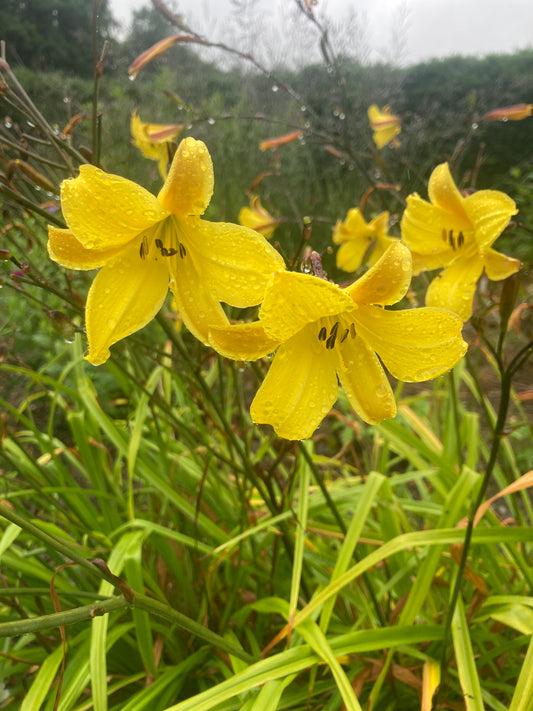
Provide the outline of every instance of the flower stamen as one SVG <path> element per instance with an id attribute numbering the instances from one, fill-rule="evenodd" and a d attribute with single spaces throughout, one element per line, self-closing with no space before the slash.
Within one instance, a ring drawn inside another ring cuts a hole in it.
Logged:
<path id="1" fill-rule="evenodd" d="M 462 248 L 464 244 L 465 240 L 463 232 L 459 231 L 456 239 L 454 236 L 454 230 L 450 229 L 448 232 L 444 227 L 442 230 L 442 237 L 443 241 L 448 243 L 454 251 L 458 248 Z"/>

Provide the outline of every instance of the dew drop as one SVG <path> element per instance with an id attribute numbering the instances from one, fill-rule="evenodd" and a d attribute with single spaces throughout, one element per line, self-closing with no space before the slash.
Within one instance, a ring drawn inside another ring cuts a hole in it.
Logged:
<path id="1" fill-rule="evenodd" d="M 279 91 L 279 87 L 275 84 L 273 85 L 272 86 L 272 92 L 276 93 L 277 92 Z"/>

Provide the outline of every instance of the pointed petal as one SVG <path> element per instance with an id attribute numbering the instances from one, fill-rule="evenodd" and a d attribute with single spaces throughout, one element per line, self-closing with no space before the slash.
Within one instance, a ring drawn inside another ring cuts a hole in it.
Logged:
<path id="1" fill-rule="evenodd" d="M 416 193 L 407 197 L 407 207 L 401 219 L 401 232 L 403 241 L 412 252 L 422 255 L 430 255 L 432 260 L 435 261 L 440 258 L 440 267 L 445 266 L 458 256 L 449 243 L 448 236 L 451 231 L 455 236 L 462 232 L 466 243 L 473 239 L 473 227 L 468 218 L 449 212 L 439 207 L 422 200 Z"/>
<path id="2" fill-rule="evenodd" d="M 390 311 L 377 307 L 366 307 L 356 312 L 355 325 L 357 333 L 363 338 L 371 349 L 377 353 L 390 373 L 399 380 L 417 382 L 433 378 L 451 369 L 465 354 L 467 347 L 461 336 L 462 321 L 457 315 L 442 309 L 422 308 L 407 310 Z"/>
<path id="3" fill-rule="evenodd" d="M 232 325 L 225 328 L 215 327 L 209 329 L 209 344 L 212 348 L 225 357 L 235 360 L 252 361 L 273 353 L 279 344 L 279 342 L 267 336 L 259 321 L 254 323 L 238 324 Z"/>
<path id="4" fill-rule="evenodd" d="M 483 264 L 487 275 L 490 280 L 498 281 L 506 278 L 517 272 L 520 268 L 521 262 L 516 259 L 508 257 L 492 249 L 488 249 L 484 255 Z"/>
<path id="5" fill-rule="evenodd" d="M 169 274 L 167 265 L 161 261 L 141 260 L 138 253 L 138 244 L 126 249 L 120 256 L 107 263 L 96 276 L 89 291 L 86 307 L 86 326 L 89 344 L 87 359 L 94 365 L 103 364 L 108 358 L 111 345 L 142 328 L 153 319 L 161 307 L 168 291 Z"/>
<path id="6" fill-rule="evenodd" d="M 348 272 L 353 272 L 361 265 L 365 254 L 372 241 L 372 237 L 360 237 L 347 241 L 339 247 L 336 258 L 337 267 Z"/>
<path id="7" fill-rule="evenodd" d="M 78 178 L 63 181 L 61 188 L 61 203 L 63 214 L 68 226 L 82 245 L 88 249 L 104 250 L 125 245 L 143 231 L 165 218 L 168 213 L 163 209 L 154 196 L 137 184 L 119 176 L 108 174 L 92 165 L 81 165 Z"/>
<path id="8" fill-rule="evenodd" d="M 214 186 L 214 177 L 212 161 L 206 146 L 202 141 L 198 141 L 191 137 L 187 137 L 181 141 L 176 152 L 169 171 L 168 176 L 158 196 L 158 200 L 165 209 L 181 217 L 192 215 L 201 215 L 206 209 L 211 199 Z"/>
<path id="9" fill-rule="evenodd" d="M 233 324 L 225 328 L 209 328 L 209 345 L 226 358 L 234 360 L 256 360 L 274 352 L 279 345 L 279 342 L 268 336 L 258 320 L 251 323 L 243 323 Z"/>
<path id="10" fill-rule="evenodd" d="M 168 264 L 171 274 L 171 280 L 170 287 L 174 296 L 175 304 L 179 315 L 191 333 L 204 344 L 209 345 L 209 327 L 229 327 L 230 323 L 215 294 L 210 290 L 210 285 L 199 269 L 192 252 L 188 251 L 184 258 L 176 257 L 170 258 Z"/>
<path id="11" fill-rule="evenodd" d="M 353 302 L 347 294 L 336 285 L 309 274 L 304 274 L 293 272 L 278 272 L 273 275 L 265 293 L 264 300 L 259 313 L 259 318 L 268 335 L 281 341 L 285 341 L 299 331 L 306 325 L 314 322 L 323 317 L 339 314 L 354 308 Z"/>
<path id="12" fill-rule="evenodd" d="M 346 290 L 356 304 L 377 304 L 386 305 L 396 303 L 402 299 L 410 285 L 412 269 L 412 262 L 410 250 L 397 239 L 389 247 L 383 256 L 359 279 L 349 286 Z"/>
<path id="13" fill-rule="evenodd" d="M 376 240 L 375 244 L 368 258 L 367 263 L 369 266 L 373 266 L 385 253 L 389 247 L 397 241 L 397 239 L 386 236 L 378 236 Z"/>
<path id="14" fill-rule="evenodd" d="M 367 237 L 371 238 L 373 231 L 365 221 L 359 209 L 353 208 L 348 211 L 347 216 L 344 222 L 338 221 L 333 231 L 333 241 L 337 244 L 341 244 L 357 237 Z"/>
<path id="15" fill-rule="evenodd" d="M 452 177 L 447 163 L 443 163 L 436 167 L 433 171 L 429 179 L 428 186 L 428 195 L 431 202 L 432 203 L 448 213 L 455 214 L 459 219 L 468 220 L 468 214 L 464 205 L 464 199 L 461 195 Z"/>
<path id="16" fill-rule="evenodd" d="M 124 250 L 124 247 L 119 247 L 106 250 L 91 250 L 87 249 L 79 242 L 71 231 L 66 229 L 60 229 L 49 225 L 48 230 L 48 234 L 49 238 L 47 247 L 50 258 L 62 266 L 70 269 L 83 270 L 88 270 L 100 267 Z"/>
<path id="17" fill-rule="evenodd" d="M 262 235 L 247 227 L 226 223 L 214 223 L 193 217 L 179 222 L 186 235 L 183 241 L 187 249 L 193 253 L 199 272 L 216 300 L 241 308 L 259 304 L 263 299 L 267 284 L 273 272 L 283 270 L 285 266 L 282 256 L 266 240 Z"/>
<path id="18" fill-rule="evenodd" d="M 387 377 L 375 353 L 370 349 L 362 338 L 358 336 L 354 339 L 347 341 L 345 346 L 336 350 L 339 360 L 337 368 L 340 381 L 351 405 L 358 415 L 366 422 L 370 424 L 376 424 L 387 418 L 394 417 L 396 413 L 396 405 L 394 396 Z"/>
<path id="19" fill-rule="evenodd" d="M 426 293 L 425 305 L 448 309 L 457 314 L 466 322 L 472 315 L 472 304 L 477 282 L 483 270 L 483 262 L 478 254 L 472 257 L 458 260 L 453 264 L 445 269 L 431 282 Z"/>
<path id="20" fill-rule="evenodd" d="M 267 375 L 251 405 L 250 411 L 253 422 L 272 425 L 277 434 L 285 439 L 298 440 L 310 437 L 336 401 L 338 392 L 337 378 L 335 371 L 336 358 L 333 351 L 326 350 L 317 341 L 312 329 L 304 329 L 279 347 Z"/>
<path id="21" fill-rule="evenodd" d="M 390 126 L 381 128 L 376 128 L 373 134 L 373 139 L 375 144 L 378 149 L 382 148 L 389 143 L 400 133 L 401 129 L 400 124 Z"/>
<path id="22" fill-rule="evenodd" d="M 475 238 L 479 251 L 482 257 L 507 226 L 512 216 L 518 212 L 515 202 L 503 192 L 491 190 L 481 190 L 467 197 L 464 202 L 467 211 L 472 222 L 475 226 Z"/>

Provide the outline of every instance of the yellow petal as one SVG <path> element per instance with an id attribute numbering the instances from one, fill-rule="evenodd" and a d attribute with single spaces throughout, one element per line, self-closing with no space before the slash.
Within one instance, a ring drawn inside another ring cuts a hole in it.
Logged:
<path id="1" fill-rule="evenodd" d="M 389 247 L 383 256 L 365 274 L 346 289 L 346 293 L 350 295 L 354 302 L 358 304 L 377 304 L 386 305 L 396 303 L 402 299 L 410 285 L 412 270 L 412 262 L 410 250 L 399 241 L 394 241 Z"/>
<path id="2" fill-rule="evenodd" d="M 210 285 L 199 268 L 192 251 L 188 250 L 184 257 L 171 257 L 168 262 L 171 274 L 171 281 L 170 285 L 179 315 L 191 333 L 204 344 L 209 345 L 209 328 L 214 327 L 228 328 L 230 323 L 215 294 L 211 290 Z"/>
<path id="3" fill-rule="evenodd" d="M 210 155 L 204 143 L 191 137 L 187 137 L 181 141 L 176 152 L 166 180 L 158 196 L 159 201 L 164 208 L 178 216 L 201 215 L 209 204 L 214 189 L 214 178 L 213 167 Z"/>
<path id="4" fill-rule="evenodd" d="M 453 264 L 442 271 L 440 275 L 433 280 L 427 289 L 425 301 L 426 305 L 448 309 L 459 315 L 465 322 L 472 316 L 472 304 L 477 282 L 483 270 L 483 262 L 477 254 L 472 257 L 458 260 Z"/>
<path id="5" fill-rule="evenodd" d="M 258 317 L 269 336 L 280 341 L 285 341 L 299 331 L 307 324 L 317 321 L 321 318 L 338 314 L 354 308 L 353 302 L 347 294 L 336 285 L 309 274 L 304 274 L 293 272 L 278 272 L 273 275 L 269 284 Z"/>
<path id="6" fill-rule="evenodd" d="M 468 220 L 468 215 L 464 205 L 464 199 L 461 195 L 452 177 L 447 163 L 443 163 L 436 167 L 433 171 L 429 179 L 428 186 L 428 195 L 431 202 L 445 211 L 456 215 L 459 219 Z"/>
<path id="7" fill-rule="evenodd" d="M 465 207 L 472 222 L 475 226 L 475 239 L 480 253 L 482 257 L 507 226 L 512 216 L 518 212 L 515 202 L 503 192 L 491 190 L 481 190 L 465 198 Z"/>
<path id="8" fill-rule="evenodd" d="M 86 307 L 86 325 L 89 347 L 87 358 L 94 366 L 105 362 L 109 356 L 109 346 L 139 330 L 152 320 L 161 307 L 168 291 L 169 272 L 167 264 L 160 261 L 140 260 L 137 244 L 128 248 L 119 256 L 107 263 L 96 276 L 89 291 Z"/>
<path id="9" fill-rule="evenodd" d="M 108 174 L 92 165 L 81 165 L 79 177 L 64 181 L 61 186 L 61 203 L 63 214 L 68 226 L 82 245 L 88 249 L 104 250 L 125 245 L 143 231 L 165 218 L 168 213 L 161 207 L 156 198 L 143 188 L 135 183 L 119 176 Z"/>
<path id="10" fill-rule="evenodd" d="M 267 336 L 259 321 L 254 323 L 238 324 L 232 325 L 225 328 L 217 328 L 213 327 L 209 329 L 209 344 L 212 348 L 225 357 L 237 360 L 252 361 L 274 352 L 279 342 Z"/>
<path id="11" fill-rule="evenodd" d="M 359 336 L 354 339 L 347 341 L 345 346 L 336 350 L 339 362 L 337 368 L 340 381 L 351 405 L 358 415 L 366 422 L 370 424 L 376 424 L 384 419 L 396 416 L 396 405 L 394 396 L 387 377 L 376 355 Z"/>
<path id="12" fill-rule="evenodd" d="M 348 272 L 353 272 L 362 264 L 364 256 L 372 241 L 372 237 L 363 237 L 359 239 L 353 239 L 342 244 L 337 252 L 336 261 L 337 267 Z"/>
<path id="13" fill-rule="evenodd" d="M 373 139 L 375 144 L 378 149 L 382 148 L 389 143 L 400 133 L 401 129 L 400 124 L 390 126 L 376 129 L 373 134 Z"/>
<path id="14" fill-rule="evenodd" d="M 373 231 L 365 221 L 359 209 L 353 208 L 348 211 L 347 216 L 344 222 L 337 222 L 333 232 L 333 240 L 335 244 L 340 244 L 358 237 L 367 237 L 371 239 L 373 235 Z"/>
<path id="15" fill-rule="evenodd" d="M 461 336 L 462 321 L 457 315 L 442 309 L 423 308 L 407 310 L 390 311 L 377 307 L 366 307 L 358 310 L 354 317 L 356 331 L 379 356 L 390 373 L 399 380 L 408 381 L 421 381 L 433 378 L 451 369 L 465 354 L 467 347 Z"/>
<path id="16" fill-rule="evenodd" d="M 251 405 L 250 411 L 253 422 L 272 425 L 279 436 L 291 440 L 300 440 L 310 437 L 336 401 L 338 389 L 335 367 L 336 359 L 333 350 L 325 350 L 317 340 L 313 329 L 309 328 L 303 330 L 280 346 L 266 377 Z"/>
<path id="17" fill-rule="evenodd" d="M 485 254 L 483 260 L 485 271 L 489 279 L 496 281 L 505 279 L 515 273 L 520 269 L 521 263 L 519 260 L 508 257 L 492 249 L 488 249 Z"/>
<path id="18" fill-rule="evenodd" d="M 283 270 L 285 266 L 282 256 L 266 240 L 262 235 L 247 227 L 226 223 L 214 223 L 192 217 L 179 223 L 185 235 L 182 239 L 186 249 L 194 253 L 195 261 L 202 279 L 216 300 L 241 308 L 259 304 L 263 299 L 267 284 L 273 272 Z"/>
<path id="19" fill-rule="evenodd" d="M 462 232 L 465 243 L 473 241 L 473 226 L 468 218 L 452 213 L 421 199 L 416 193 L 407 197 L 407 206 L 401 221 L 401 232 L 403 241 L 412 252 L 421 255 L 430 255 L 432 260 L 435 261 L 440 258 L 439 266 L 444 266 L 450 263 L 457 256 L 450 243 L 449 238 L 450 233 L 456 237 Z"/>
<path id="20" fill-rule="evenodd" d="M 97 268 L 102 266 L 110 259 L 118 255 L 125 247 L 119 247 L 106 250 L 90 250 L 85 248 L 76 238 L 70 230 L 56 228 L 52 226 L 48 226 L 48 232 L 49 238 L 47 247 L 50 258 L 62 266 L 70 269 L 83 270 L 87 270 Z"/>

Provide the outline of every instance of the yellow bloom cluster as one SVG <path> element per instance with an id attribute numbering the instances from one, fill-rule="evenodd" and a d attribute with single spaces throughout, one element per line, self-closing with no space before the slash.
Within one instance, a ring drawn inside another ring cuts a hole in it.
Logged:
<path id="1" fill-rule="evenodd" d="M 385 369 L 400 380 L 419 381 L 436 377 L 453 367 L 463 356 L 467 347 L 461 336 L 462 320 L 457 314 L 437 306 L 402 310 L 385 308 L 401 301 L 409 286 L 414 265 L 407 245 L 386 235 L 386 213 L 367 227 L 357 211 L 347 217 L 346 230 L 353 224 L 360 230 L 365 250 L 375 237 L 379 248 L 367 273 L 345 289 L 316 275 L 286 271 L 282 257 L 257 231 L 241 225 L 209 222 L 200 218 L 210 201 L 214 185 L 213 167 L 207 148 L 202 142 L 188 137 L 179 144 L 166 179 L 157 197 L 130 181 L 85 164 L 77 178 L 64 181 L 61 190 L 62 209 L 68 229 L 49 228 L 49 257 L 69 269 L 98 269 L 86 302 L 87 358 L 93 365 L 107 361 L 110 346 L 146 325 L 160 309 L 170 288 L 178 314 L 193 335 L 225 356 L 239 360 L 253 360 L 275 351 L 273 362 L 250 408 L 254 422 L 271 424 L 279 435 L 292 440 L 310 437 L 336 401 L 339 381 L 355 411 L 369 424 L 395 415 L 396 403 Z M 496 265 L 497 259 L 488 248 L 491 219 L 480 213 L 481 203 L 466 197 L 464 211 L 457 215 L 462 198 L 452 197 L 449 188 L 436 209 L 447 215 L 445 248 L 438 251 L 443 266 L 452 248 L 448 235 L 452 235 L 456 251 L 470 251 L 475 238 L 483 245 L 483 265 Z M 422 202 L 416 195 L 404 216 L 407 241 L 415 241 L 420 253 L 436 260 L 434 249 L 423 251 L 417 214 Z M 258 320 L 251 323 L 230 324 L 222 303 L 241 308 L 260 305 Z M 430 233 L 440 236 L 434 216 Z M 339 225 L 339 242 L 347 235 Z M 475 220 L 483 222 L 478 235 Z M 465 242 L 459 245 L 459 229 Z"/>

